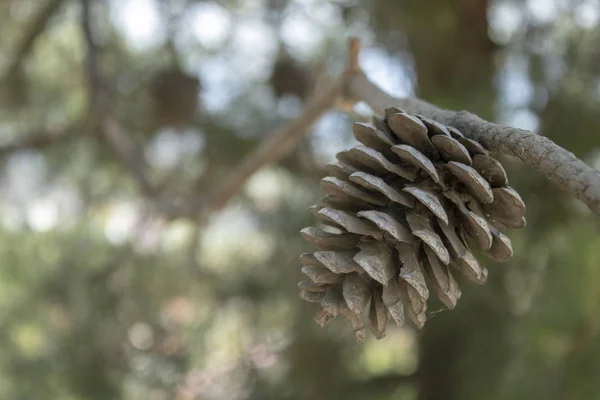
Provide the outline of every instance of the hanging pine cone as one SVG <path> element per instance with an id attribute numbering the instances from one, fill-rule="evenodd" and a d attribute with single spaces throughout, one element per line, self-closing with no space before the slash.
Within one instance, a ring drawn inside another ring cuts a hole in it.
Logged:
<path id="1" fill-rule="evenodd" d="M 351 323 L 358 341 L 365 337 L 364 314 L 370 300 L 368 315 L 370 329 L 378 339 L 384 337 L 388 313 L 398 326 L 404 325 L 405 313 L 420 329 L 425 323 L 429 291 L 425 276 L 443 303 L 452 310 L 462 294 L 452 274 L 456 270 L 478 284 L 486 283 L 488 271 L 476 261 L 469 244 L 475 244 L 495 261 L 506 261 L 512 257 L 511 240 L 501 232 L 509 228 L 522 228 L 525 224 L 525 205 L 516 191 L 509 186 L 505 170 L 479 143 L 466 137 L 458 130 L 419 116 L 410 115 L 396 108 L 389 108 L 383 120 L 375 118 L 373 125 L 353 124 L 353 134 L 361 144 L 337 154 L 337 162 L 327 166 L 328 176 L 322 179 L 321 185 L 326 193 L 322 206 L 313 206 L 312 211 L 326 229 L 309 227 L 302 230 L 303 237 L 315 244 L 319 251 L 301 255 L 302 272 L 310 279 L 299 283 L 299 296 L 306 301 L 320 303 L 321 308 L 314 320 L 324 328 L 339 314 Z"/>
<path id="2" fill-rule="evenodd" d="M 272 73 L 270 77 L 270 83 L 277 98 L 289 95 L 297 96 L 301 100 L 305 100 L 310 93 L 313 86 L 313 78 L 307 68 L 299 63 L 288 55 L 283 55 L 274 64 Z"/>
<path id="3" fill-rule="evenodd" d="M 196 116 L 199 103 L 199 95 L 202 89 L 202 86 L 199 79 L 184 72 L 177 66 L 173 66 L 162 70 L 155 75 L 152 82 L 151 93 L 154 105 L 154 116 L 157 122 L 161 126 L 167 126 L 177 128 L 185 127 L 192 122 Z"/>

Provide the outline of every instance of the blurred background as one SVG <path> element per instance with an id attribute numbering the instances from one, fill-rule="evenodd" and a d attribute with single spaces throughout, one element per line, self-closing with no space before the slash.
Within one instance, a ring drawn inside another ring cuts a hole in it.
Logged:
<path id="1" fill-rule="evenodd" d="M 321 197 L 319 186 L 323 165 L 353 143 L 349 124 L 371 112 L 359 103 L 354 113 L 329 112 L 287 158 L 255 174 L 230 204 L 201 227 L 194 220 L 165 212 L 162 201 L 181 207 L 193 206 L 272 130 L 298 114 L 318 81 L 341 72 L 346 61 L 347 36 L 356 35 L 364 41 L 360 62 L 369 77 L 394 96 L 418 96 L 447 108 L 469 110 L 491 120 L 540 132 L 598 168 L 600 157 L 600 3 L 593 0 L 162 0 L 0 0 L 0 398 L 9 400 L 50 399 L 240 400 L 367 399 L 600 399 L 600 239 L 598 218 L 556 187 L 510 158 L 504 159 L 510 179 L 528 205 L 528 226 L 520 232 L 510 232 L 516 257 L 505 265 L 489 263 L 490 279 L 484 287 L 462 282 L 463 296 L 455 311 L 433 312 L 423 330 L 391 328 L 385 340 L 355 343 L 351 330 L 339 321 L 323 331 L 313 322 L 314 308 L 298 299 L 296 285 L 300 278 L 298 255 L 312 247 L 301 240 L 298 230 L 313 223 L 307 208 Z M 137 157 L 123 157 L 123 147 Z"/>

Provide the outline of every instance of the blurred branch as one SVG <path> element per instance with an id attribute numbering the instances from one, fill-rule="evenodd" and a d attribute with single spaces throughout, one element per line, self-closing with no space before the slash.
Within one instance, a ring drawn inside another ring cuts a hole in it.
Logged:
<path id="1" fill-rule="evenodd" d="M 308 131 L 311 126 L 324 114 L 334 107 L 339 99 L 343 97 L 347 85 L 355 74 L 359 71 L 358 66 L 359 42 L 354 39 L 350 41 L 349 61 L 346 70 L 335 80 L 316 94 L 307 102 L 301 115 L 267 137 L 255 150 L 248 154 L 215 191 L 209 195 L 208 202 L 201 208 L 200 221 L 204 222 L 212 213 L 224 207 L 227 203 L 243 186 L 249 177 L 263 167 L 279 160 L 289 152 Z"/>
<path id="2" fill-rule="evenodd" d="M 143 154 L 140 149 L 122 126 L 111 110 L 108 110 L 102 118 L 100 122 L 100 129 L 105 138 L 116 154 L 121 163 L 128 169 L 137 182 L 145 196 L 151 200 L 160 212 L 171 217 L 192 217 L 195 212 L 186 204 L 174 204 L 174 202 L 166 199 L 163 193 L 152 181 L 147 172 L 151 170 Z"/>
<path id="3" fill-rule="evenodd" d="M 91 1 L 89 0 L 82 0 L 82 28 L 87 48 L 87 52 L 86 57 L 88 76 L 90 86 L 91 100 L 91 104 L 95 103 L 101 89 L 101 77 L 98 64 L 98 46 L 93 35 Z"/>
<path id="4" fill-rule="evenodd" d="M 207 206 L 203 210 L 202 221 L 206 218 L 209 214 L 222 208 L 243 186 L 249 177 L 264 166 L 276 162 L 289 152 L 304 135 L 317 119 L 333 107 L 337 98 L 341 95 L 347 75 L 343 75 L 309 102 L 300 117 L 280 128 L 270 136 L 253 151 L 241 161 L 239 165 L 210 196 Z"/>
<path id="5" fill-rule="evenodd" d="M 81 120 L 55 129 L 48 129 L 42 128 L 30 133 L 19 135 L 9 140 L 4 143 L 0 143 L 0 157 L 18 151 L 32 149 L 40 149 L 52 145 L 69 138 L 86 125 L 94 118 L 91 113 Z M 15 79 L 22 69 L 22 64 L 32 49 L 38 37 L 44 32 L 48 19 L 58 10 L 62 3 L 62 0 L 49 0 L 39 9 L 32 21 L 27 24 L 28 29 L 22 37 L 16 48 L 13 60 L 8 69 L 4 79 L 8 81 Z"/>
<path id="6" fill-rule="evenodd" d="M 6 74 L 6 79 L 11 79 L 22 69 L 22 64 L 27 57 L 34 45 L 36 40 L 44 31 L 48 20 L 59 8 L 62 3 L 62 0 L 48 0 L 39 10 L 33 19 L 33 20 L 27 23 L 28 30 L 26 31 L 21 40 L 16 47 L 14 58 Z"/>
<path id="7" fill-rule="evenodd" d="M 364 101 L 370 105 L 373 110 L 381 114 L 389 107 L 396 106 L 411 113 L 420 114 L 444 124 L 456 127 L 468 137 L 477 141 L 491 151 L 519 158 L 523 162 L 543 174 L 550 180 L 556 183 L 561 189 L 566 190 L 589 207 L 594 213 L 600 213 L 600 172 L 589 166 L 575 156 L 546 137 L 521 129 L 500 125 L 486 121 L 475 115 L 465 111 L 453 111 L 440 109 L 424 101 L 414 98 L 395 98 L 386 93 L 363 74 L 356 74 L 350 82 L 349 87 L 349 92 L 355 99 Z"/>
<path id="8" fill-rule="evenodd" d="M 149 168 L 143 154 L 136 144 L 120 123 L 114 113 L 112 103 L 107 86 L 103 79 L 98 65 L 99 49 L 94 36 L 92 20 L 91 0 L 81 0 L 81 26 L 87 49 L 86 58 L 89 89 L 89 107 L 97 112 L 97 126 L 108 143 L 112 148 L 123 165 L 125 165 L 135 178 L 144 194 L 159 203 L 159 192 L 149 178 L 147 172 Z"/>
<path id="9" fill-rule="evenodd" d="M 40 130 L 33 133 L 23 134 L 16 137 L 11 140 L 4 143 L 0 143 L 0 157 L 10 154 L 17 151 L 31 149 L 40 149 L 54 144 L 64 140 L 70 137 L 77 132 L 79 127 L 83 125 L 82 123 L 78 122 L 53 130 Z"/>
<path id="10" fill-rule="evenodd" d="M 147 176 L 146 172 L 149 168 L 145 159 L 134 142 L 118 121 L 112 112 L 107 112 L 103 117 L 100 123 L 100 127 L 103 134 L 121 161 L 132 173 L 139 183 L 144 193 L 152 197 L 156 196 L 158 193 Z"/>
<path id="11" fill-rule="evenodd" d="M 146 160 L 142 150 L 123 126 L 116 116 L 112 104 L 112 99 L 106 83 L 99 68 L 99 48 L 95 40 L 92 22 L 91 0 L 81 0 L 81 25 L 87 49 L 86 55 L 89 90 L 89 105 L 97 117 L 95 118 L 96 126 L 116 155 L 119 160 L 130 172 L 136 181 L 144 195 L 150 199 L 160 212 L 171 217 L 190 217 L 196 214 L 193 209 L 188 208 L 187 204 L 177 204 L 173 201 L 167 200 L 159 186 L 153 183 L 149 175 L 151 169 Z"/>
<path id="12" fill-rule="evenodd" d="M 351 77 L 358 71 L 359 41 L 351 40 L 348 67 L 341 75 L 328 86 L 316 93 L 306 105 L 301 116 L 278 129 L 242 160 L 237 168 L 207 197 L 207 201 L 201 202 L 192 197 L 179 204 L 166 200 L 158 186 L 152 183 L 148 175 L 149 168 L 141 151 L 120 123 L 112 110 L 111 102 L 97 64 L 98 52 L 91 24 L 90 0 L 82 0 L 82 28 L 87 45 L 90 103 L 100 109 L 99 114 L 99 126 L 102 133 L 115 152 L 122 164 L 127 167 L 139 184 L 144 194 L 154 201 L 160 211 L 172 217 L 198 218 L 203 223 L 213 212 L 223 208 L 230 198 L 239 191 L 250 176 L 265 165 L 278 161 L 292 149 L 319 117 L 334 107 L 339 99 L 344 97 L 344 92 Z"/>
<path id="13" fill-rule="evenodd" d="M 141 152 L 122 127 L 112 111 L 108 101 L 103 102 L 106 109 L 101 125 L 103 133 L 123 163 L 138 181 L 144 193 L 154 199 L 160 209 L 175 217 L 199 218 L 199 222 L 205 222 L 212 213 L 223 208 L 232 197 L 241 190 L 248 178 L 264 166 L 278 161 L 291 151 L 314 123 L 325 113 L 337 106 L 347 109 L 354 100 L 365 100 L 376 112 L 383 113 L 386 107 L 397 106 L 409 112 L 423 115 L 459 129 L 470 138 L 476 140 L 492 151 L 517 157 L 537 170 L 582 201 L 594 212 L 600 213 L 600 173 L 589 166 L 569 152 L 545 137 L 520 129 L 498 125 L 484 120 L 473 114 L 463 111 L 458 112 L 441 109 L 416 98 L 397 99 L 387 94 L 365 76 L 358 63 L 360 44 L 356 38 L 349 41 L 349 60 L 345 71 L 336 79 L 313 95 L 306 104 L 301 115 L 270 135 L 243 159 L 239 164 L 203 202 L 198 202 L 194 199 L 187 199 L 186 204 L 177 206 L 156 199 L 161 198 L 161 190 L 151 182 L 147 175 L 148 168 Z M 82 0 L 83 8 L 82 24 L 88 48 L 91 100 L 105 89 L 98 69 L 97 58 L 97 49 L 90 24 L 90 0 Z"/>

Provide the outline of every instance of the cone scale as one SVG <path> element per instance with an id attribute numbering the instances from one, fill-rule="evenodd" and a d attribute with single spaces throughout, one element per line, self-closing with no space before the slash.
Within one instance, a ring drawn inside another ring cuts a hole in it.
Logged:
<path id="1" fill-rule="evenodd" d="M 525 205 L 516 191 L 510 187 L 503 167 L 479 143 L 464 136 L 459 130 L 416 115 L 411 115 L 396 108 L 388 108 L 384 119 L 374 118 L 372 124 L 353 124 L 353 134 L 360 144 L 351 149 L 337 154 L 337 162 L 327 165 L 328 176 L 322 179 L 321 186 L 326 194 L 321 203 L 310 208 L 318 221 L 318 227 L 308 227 L 301 231 L 303 238 L 313 243 L 317 249 L 314 253 L 301 255 L 302 272 L 307 278 L 299 283 L 299 296 L 306 301 L 320 304 L 315 321 L 324 328 L 335 318 L 340 316 L 349 322 L 358 341 L 365 338 L 367 326 L 378 339 L 384 338 L 387 322 L 402 326 L 408 318 L 420 329 L 425 324 L 428 298 L 432 292 L 451 310 L 455 307 L 461 293 L 454 276 L 459 273 L 477 284 L 486 283 L 488 272 L 473 255 L 470 246 L 477 247 L 493 260 L 506 261 L 512 257 L 511 240 L 503 233 L 508 228 L 519 228 L 525 225 Z"/>

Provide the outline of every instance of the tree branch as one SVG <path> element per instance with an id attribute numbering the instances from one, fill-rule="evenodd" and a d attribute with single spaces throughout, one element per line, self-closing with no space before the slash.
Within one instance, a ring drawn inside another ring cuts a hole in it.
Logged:
<path id="1" fill-rule="evenodd" d="M 349 43 L 349 53 L 348 64 L 345 71 L 335 80 L 326 87 L 317 92 L 306 104 L 301 115 L 276 131 L 264 140 L 256 149 L 246 156 L 215 191 L 209 194 L 207 202 L 201 208 L 199 218 L 201 222 L 205 222 L 212 213 L 223 208 L 227 203 L 243 186 L 250 176 L 266 165 L 276 162 L 286 155 L 308 131 L 313 124 L 324 114 L 336 106 L 339 99 L 344 97 L 345 92 L 353 76 L 360 72 L 358 61 L 360 46 L 358 39 L 351 39 Z"/>
<path id="2" fill-rule="evenodd" d="M 92 23 L 92 19 L 91 0 L 81 0 L 82 6 L 82 16 L 81 23 L 85 41 L 87 48 L 86 58 L 89 83 L 90 87 L 91 99 L 92 106 L 97 101 L 102 89 L 101 75 L 99 70 L 98 59 L 98 55 L 99 49 L 94 37 Z"/>
<path id="3" fill-rule="evenodd" d="M 596 213 L 600 213 L 600 173 L 584 163 L 572 154 L 545 137 L 523 130 L 491 123 L 465 111 L 457 112 L 438 108 L 424 101 L 414 98 L 401 99 L 390 96 L 369 80 L 361 71 L 358 62 L 360 44 L 357 39 L 350 39 L 349 58 L 346 70 L 335 80 L 317 93 L 307 103 L 301 116 L 274 132 L 243 159 L 240 163 L 204 201 L 194 205 L 192 199 L 188 199 L 187 204 L 178 206 L 162 200 L 159 191 L 147 177 L 147 166 L 129 137 L 111 112 L 107 112 L 101 123 L 104 134 L 121 160 L 133 173 L 145 194 L 151 197 L 162 211 L 174 217 L 199 217 L 199 222 L 205 222 L 212 213 L 223 208 L 227 203 L 243 186 L 249 177 L 264 166 L 278 161 L 290 151 L 320 117 L 338 104 L 339 100 L 350 101 L 362 100 L 369 104 L 374 111 L 382 114 L 387 107 L 396 106 L 411 113 L 420 114 L 459 129 L 468 137 L 477 141 L 492 151 L 517 157 L 578 198 Z M 90 8 L 86 6 L 83 26 L 88 44 L 92 91 L 99 89 L 93 82 L 99 82 L 96 60 L 96 49 L 90 29 L 88 13 Z M 84 7 L 88 0 L 83 0 Z"/>
<path id="4" fill-rule="evenodd" d="M 0 157 L 5 156 L 17 151 L 32 149 L 40 149 L 57 143 L 70 137 L 80 129 L 87 125 L 88 121 L 92 119 L 90 114 L 79 121 L 54 129 L 42 129 L 26 134 L 19 135 L 0 144 Z M 38 11 L 37 13 L 27 25 L 29 29 L 25 33 L 17 44 L 12 61 L 9 66 L 4 79 L 8 81 L 12 80 L 22 70 L 22 64 L 32 49 L 37 39 L 44 31 L 48 20 L 60 7 L 64 0 L 48 0 Z"/>
<path id="5" fill-rule="evenodd" d="M 40 149 L 62 141 L 72 136 L 82 124 L 80 123 L 75 123 L 59 128 L 59 129 L 40 131 L 32 133 L 20 135 L 10 140 L 0 144 L 0 157 L 5 156 L 17 151 L 32 149 Z"/>
<path id="6" fill-rule="evenodd" d="M 153 197 L 158 194 L 146 173 L 148 166 L 145 159 L 138 150 L 136 145 L 126 132 L 112 113 L 109 113 L 102 118 L 100 126 L 102 132 L 122 163 L 130 170 L 139 183 L 141 188 L 146 195 Z"/>
<path id="7" fill-rule="evenodd" d="M 516 157 L 539 172 L 588 206 L 594 212 L 600 214 L 600 172 L 591 167 L 566 150 L 547 138 L 529 131 L 500 125 L 486 121 L 471 113 L 464 111 L 457 112 L 438 108 L 424 101 L 414 98 L 396 98 L 391 96 L 383 91 L 363 74 L 356 74 L 349 83 L 349 92 L 355 99 L 365 101 L 375 112 L 383 114 L 385 108 L 396 106 L 410 113 L 419 114 L 437 121 L 446 125 L 453 126 L 460 130 L 468 137 L 479 142 L 490 151 Z"/>
<path id="8" fill-rule="evenodd" d="M 202 208 L 199 221 L 204 221 L 214 212 L 224 207 L 229 200 L 241 189 L 249 177 L 263 167 L 279 160 L 288 153 L 307 132 L 312 125 L 324 114 L 335 106 L 337 100 L 341 97 L 348 83 L 355 71 L 349 68 L 327 87 L 318 92 L 306 105 L 301 115 L 276 131 L 240 162 L 239 166 L 232 172 L 214 192 L 210 194 L 207 202 Z"/>
<path id="9" fill-rule="evenodd" d="M 21 68 L 23 62 L 33 47 L 37 38 L 44 32 L 48 19 L 58 10 L 63 0 L 48 0 L 44 6 L 40 8 L 40 9 L 31 22 L 27 24 L 29 28 L 16 47 L 15 54 L 6 74 L 7 80 L 16 75 Z"/>
<path id="10" fill-rule="evenodd" d="M 178 204 L 166 198 L 157 185 L 153 182 L 149 175 L 150 168 L 142 150 L 122 125 L 116 116 L 111 103 L 111 97 L 99 67 L 99 48 L 95 40 L 92 22 L 92 0 L 81 0 L 81 26 L 87 49 L 86 57 L 89 89 L 89 100 L 91 109 L 96 111 L 98 116 L 96 122 L 100 132 L 114 152 L 121 163 L 131 174 L 139 186 L 141 191 L 154 205 L 160 212 L 170 217 L 190 217 L 196 214 L 195 210 L 189 208 L 187 204 Z"/>
<path id="11" fill-rule="evenodd" d="M 89 107 L 98 115 L 94 122 L 106 141 L 116 154 L 117 158 L 130 172 L 138 184 L 143 194 L 151 200 L 162 213 L 171 216 L 189 215 L 189 211 L 184 211 L 179 207 L 164 199 L 161 192 L 152 182 L 148 175 L 150 169 L 142 151 L 118 120 L 114 112 L 106 83 L 103 79 L 99 66 L 98 59 L 99 48 L 95 40 L 92 22 L 91 0 L 81 0 L 81 27 L 85 41 L 87 50 L 86 58 L 89 89 Z"/>
<path id="12" fill-rule="evenodd" d="M 491 123 L 465 111 L 457 112 L 438 108 L 424 101 L 414 98 L 401 99 L 390 96 L 369 80 L 361 71 L 358 62 L 360 45 L 357 39 L 351 39 L 349 49 L 349 60 L 346 70 L 338 78 L 316 94 L 306 105 L 302 115 L 276 131 L 244 158 L 223 182 L 199 205 L 176 206 L 157 200 L 161 194 L 146 176 L 147 167 L 141 158 L 136 156 L 136 148 L 110 111 L 101 123 L 105 135 L 123 162 L 133 173 L 145 193 L 157 201 L 160 208 L 172 216 L 188 217 L 196 214 L 202 223 L 214 212 L 220 210 L 243 186 L 249 177 L 265 165 L 278 161 L 289 152 L 323 114 L 335 107 L 339 100 L 364 100 L 375 111 L 382 114 L 387 107 L 396 106 L 411 113 L 420 114 L 459 129 L 468 137 L 477 141 L 492 151 L 517 157 L 538 171 L 583 202 L 594 212 L 600 213 L 600 173 L 564 149 L 545 137 L 523 130 Z M 89 23 L 85 18 L 89 11 L 87 5 L 84 9 L 84 29 L 88 45 L 92 90 L 96 89 L 99 81 L 96 60 L 96 49 L 91 33 Z M 88 0 L 82 0 L 85 7 Z"/>

